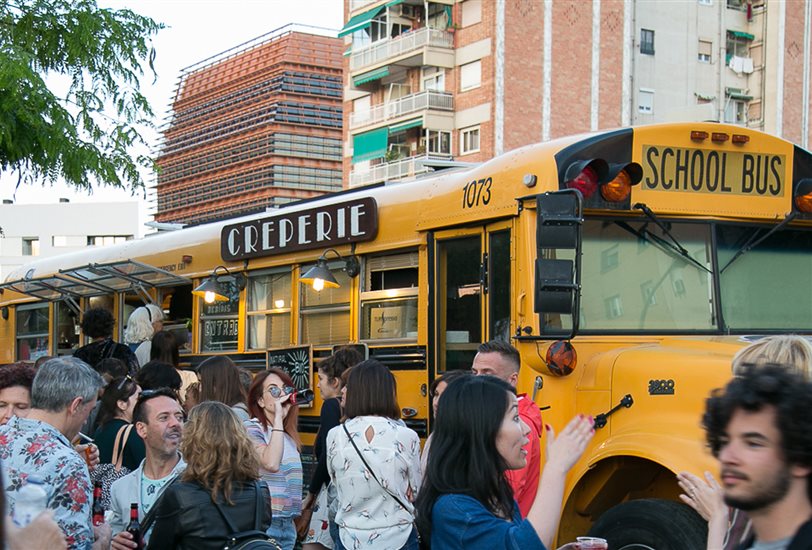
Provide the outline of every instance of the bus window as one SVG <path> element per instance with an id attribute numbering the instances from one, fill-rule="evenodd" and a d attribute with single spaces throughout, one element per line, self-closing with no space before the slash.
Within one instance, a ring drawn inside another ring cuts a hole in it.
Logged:
<path id="1" fill-rule="evenodd" d="M 292 275 L 289 267 L 282 271 L 262 272 L 249 277 L 247 289 L 247 301 L 248 331 L 247 340 L 249 349 L 263 349 L 289 346 L 291 342 L 290 331 L 291 319 Z"/>
<path id="2" fill-rule="evenodd" d="M 812 324 L 812 288 L 808 283 L 812 278 L 812 231 L 785 229 L 771 235 L 752 249 L 736 258 L 720 275 L 721 296 L 725 323 L 728 328 L 738 331 L 781 330 L 807 330 Z M 754 237 L 760 238 L 770 229 L 749 226 L 719 225 L 717 229 L 717 242 L 720 267 L 726 266 L 740 249 Z"/>
<path id="3" fill-rule="evenodd" d="M 352 279 L 343 271 L 343 262 L 329 265 L 331 272 L 339 284 L 340 288 L 325 288 L 321 291 L 315 291 L 310 285 L 301 285 L 301 338 L 300 343 L 318 346 L 348 343 L 350 336 L 350 300 Z M 312 266 L 302 266 L 300 271 L 305 272 Z"/>
<path id="4" fill-rule="evenodd" d="M 218 282 L 227 288 L 228 301 L 207 304 L 201 300 L 201 314 L 200 318 L 201 328 L 201 353 L 211 352 L 236 351 L 238 346 L 239 324 L 239 303 L 240 291 L 234 280 L 223 277 Z"/>
<path id="5" fill-rule="evenodd" d="M 181 346 L 179 351 L 184 354 L 192 351 L 191 345 L 192 341 L 191 321 L 192 317 L 192 285 L 182 285 L 175 287 L 162 288 L 160 304 L 164 314 L 163 330 L 167 330 L 173 333 Z"/>
<path id="6" fill-rule="evenodd" d="M 489 233 L 488 256 L 488 317 L 489 321 L 488 325 L 489 331 L 488 339 L 499 339 L 510 342 L 510 295 L 511 273 L 510 248 L 510 230 L 501 230 Z"/>
<path id="7" fill-rule="evenodd" d="M 36 361 L 39 357 L 49 355 L 49 340 L 48 336 L 49 324 L 49 307 L 46 303 L 33 305 L 21 305 L 16 308 L 16 328 L 17 360 L 24 361 Z"/>
<path id="8" fill-rule="evenodd" d="M 57 355 L 71 355 L 79 346 L 79 318 L 63 301 L 55 302 L 56 324 Z"/>
<path id="9" fill-rule="evenodd" d="M 683 258 L 668 247 L 669 237 L 653 224 L 637 221 L 594 221 L 586 221 L 583 227 L 581 322 L 581 330 L 710 330 L 717 327 L 712 288 L 710 233 L 709 225 L 698 223 L 670 223 L 670 232 L 688 252 L 693 260 Z"/>
<path id="10" fill-rule="evenodd" d="M 476 236 L 446 240 L 438 242 L 439 279 L 438 283 L 439 317 L 438 321 L 440 349 L 440 370 L 470 369 L 477 347 L 482 340 L 481 295 L 480 273 L 482 252 L 481 237 L 478 233 Z"/>
<path id="11" fill-rule="evenodd" d="M 364 291 L 361 295 L 361 340 L 390 339 L 417 339 L 418 253 L 408 253 L 367 258 L 364 281 Z"/>

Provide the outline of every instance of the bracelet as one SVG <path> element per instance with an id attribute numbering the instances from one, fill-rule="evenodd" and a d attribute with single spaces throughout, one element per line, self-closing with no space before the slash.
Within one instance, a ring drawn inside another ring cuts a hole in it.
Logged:
<path id="1" fill-rule="evenodd" d="M 283 432 L 286 430 L 282 429 L 273 429 L 270 431 L 275 432 Z"/>

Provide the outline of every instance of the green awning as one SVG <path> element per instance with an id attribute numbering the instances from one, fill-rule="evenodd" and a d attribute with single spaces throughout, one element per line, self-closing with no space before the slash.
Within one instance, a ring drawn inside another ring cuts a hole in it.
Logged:
<path id="1" fill-rule="evenodd" d="M 392 0 L 386 3 L 386 7 L 388 7 L 400 4 L 405 0 Z"/>
<path id="2" fill-rule="evenodd" d="M 353 78 L 353 85 L 356 86 L 372 81 L 380 79 L 389 75 L 389 67 L 383 67 L 369 72 L 365 73 Z"/>
<path id="3" fill-rule="evenodd" d="M 390 126 L 389 131 L 390 134 L 398 132 L 415 127 L 419 127 L 423 125 L 423 121 L 422 117 L 420 117 L 415 119 L 402 123 Z"/>
<path id="4" fill-rule="evenodd" d="M 370 25 L 372 19 L 385 9 L 385 5 L 380 7 L 364 12 L 353 17 L 349 20 L 338 34 L 338 37 L 342 37 L 364 28 Z"/>
<path id="5" fill-rule="evenodd" d="M 751 101 L 754 97 L 743 93 L 730 92 L 727 94 L 729 98 L 734 99 L 747 101 Z"/>
<path id="6" fill-rule="evenodd" d="M 385 157 L 387 149 L 389 130 L 388 126 L 353 136 L 353 157 L 352 162 L 355 163 L 377 158 Z"/>
<path id="7" fill-rule="evenodd" d="M 730 30 L 728 30 L 728 33 L 734 36 L 734 37 L 741 38 L 746 40 L 753 41 L 756 37 L 752 34 L 750 34 L 745 32 Z"/>

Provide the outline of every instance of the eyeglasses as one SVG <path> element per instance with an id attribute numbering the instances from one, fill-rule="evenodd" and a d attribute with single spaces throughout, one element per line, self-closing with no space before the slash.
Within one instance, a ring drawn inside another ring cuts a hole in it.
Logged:
<path id="1" fill-rule="evenodd" d="M 127 382 L 134 382 L 133 378 L 128 374 L 120 381 L 116 388 L 117 393 L 118 392 L 122 391 L 122 390 Z"/>
<path id="2" fill-rule="evenodd" d="M 161 396 L 165 396 L 173 398 L 177 400 L 178 398 L 178 391 L 172 388 L 166 387 L 160 388 L 143 390 L 140 392 L 139 399 L 142 402 L 151 398 Z"/>
<path id="3" fill-rule="evenodd" d="M 285 395 L 289 395 L 295 392 L 296 389 L 287 385 L 282 388 L 275 386 L 270 386 L 266 391 L 272 395 L 272 397 L 277 399 Z"/>

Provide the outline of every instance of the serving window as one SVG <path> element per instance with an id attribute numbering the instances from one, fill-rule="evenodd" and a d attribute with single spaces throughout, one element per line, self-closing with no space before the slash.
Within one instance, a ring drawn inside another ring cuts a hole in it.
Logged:
<path id="1" fill-rule="evenodd" d="M 238 350 L 239 324 L 239 305 L 240 289 L 232 277 L 221 277 L 218 282 L 221 286 L 225 287 L 228 301 L 216 302 L 208 304 L 201 299 L 200 331 L 201 353 L 212 352 L 234 351 Z"/>
<path id="2" fill-rule="evenodd" d="M 364 274 L 363 289 L 361 295 L 361 340 L 403 340 L 416 341 L 417 335 L 418 256 L 416 252 L 373 257 L 366 259 Z"/>
<path id="3" fill-rule="evenodd" d="M 42 304 L 21 305 L 16 308 L 16 355 L 18 361 L 35 361 L 40 357 L 49 355 L 49 306 L 46 302 Z"/>
<path id="4" fill-rule="evenodd" d="M 329 263 L 329 269 L 340 286 L 336 288 L 325 288 L 320 291 L 316 291 L 308 285 L 302 285 L 300 318 L 301 320 L 300 343 L 322 346 L 347 343 L 350 338 L 350 301 L 352 280 L 343 270 L 343 262 Z M 303 273 L 314 266 L 309 265 L 300 267 Z"/>

